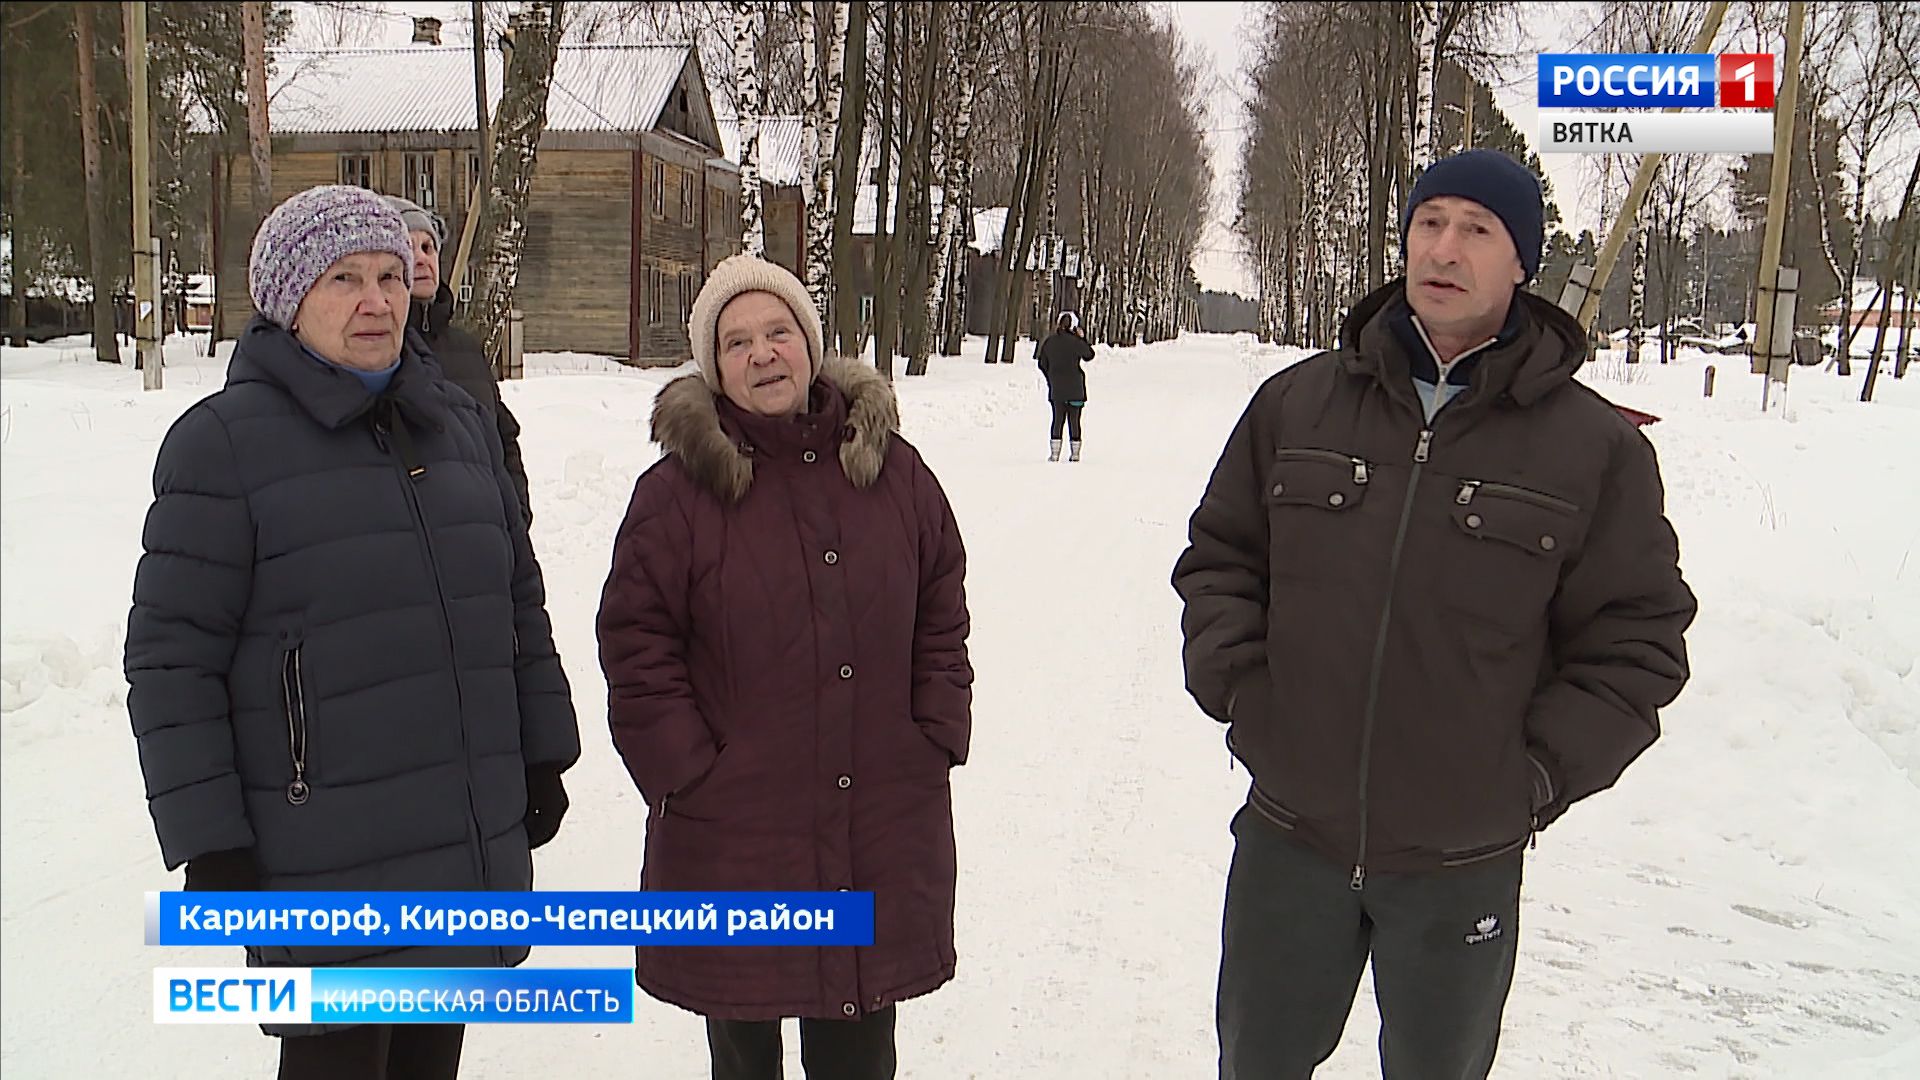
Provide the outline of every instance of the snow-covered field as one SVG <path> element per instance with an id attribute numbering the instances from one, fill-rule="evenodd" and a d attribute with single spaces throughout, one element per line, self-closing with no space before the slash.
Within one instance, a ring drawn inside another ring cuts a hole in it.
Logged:
<path id="1" fill-rule="evenodd" d="M 1660 450 L 1688 576 L 1703 605 L 1690 642 L 1695 676 L 1658 742 L 1615 789 L 1579 807 L 1543 837 L 1528 866 L 1519 966 L 1496 1077 L 1920 1077 L 1920 729 L 1920 379 L 1882 380 L 1876 404 L 1860 406 L 1854 381 L 1796 368 L 1787 412 L 1760 413 L 1760 385 L 1739 360 L 1721 358 L 1716 397 L 1701 398 L 1704 356 L 1688 352 L 1673 367 L 1594 364 L 1585 377 L 1615 400 L 1665 417 L 1648 431 Z M 973 761 L 954 778 L 961 862 L 957 981 L 900 1009 L 903 1078 L 1202 1078 L 1214 1070 L 1212 1006 L 1230 815 L 1245 791 L 1219 736 L 1181 689 L 1177 599 L 1167 580 L 1190 513 L 1228 430 L 1259 381 L 1302 355 L 1237 337 L 1192 338 L 1100 356 L 1092 368 L 1085 462 L 1045 463 L 1046 408 L 1026 343 L 1015 366 L 980 365 L 981 342 L 901 387 L 905 427 L 949 489 L 969 547 L 977 691 Z M 224 364 L 174 342 L 165 392 L 142 393 L 137 372 L 97 365 L 79 341 L 0 354 L 0 820 L 0 1070 L 8 1079 L 122 1076 L 167 1080 L 270 1075 L 276 1048 L 252 1027 L 160 1027 L 150 1023 L 152 966 L 239 963 L 239 950 L 157 949 L 140 944 L 142 893 L 179 884 L 159 866 L 125 710 L 119 651 L 155 448 L 173 418 L 222 382 Z M 571 356 L 531 358 L 527 378 L 503 389 L 521 420 L 558 640 L 577 694 L 585 746 L 565 829 L 536 859 L 541 885 L 571 890 L 635 886 L 645 816 L 607 737 L 591 620 L 631 481 L 656 455 L 645 430 L 654 391 L 672 374 Z M 633 1027 L 495 1026 L 468 1030 L 467 1076 L 704 1077 L 704 1036 L 698 1018 L 644 998 Z M 1327 1077 L 1375 1076 L 1373 1002 L 1365 988 Z M 616 966 L 630 956 L 614 949 L 536 949 L 535 964 Z"/>

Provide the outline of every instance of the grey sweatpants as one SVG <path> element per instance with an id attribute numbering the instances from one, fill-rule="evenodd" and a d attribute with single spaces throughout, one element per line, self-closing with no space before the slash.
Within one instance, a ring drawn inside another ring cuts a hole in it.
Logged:
<path id="1" fill-rule="evenodd" d="M 1479 1080 L 1491 1070 L 1516 957 L 1523 851 L 1460 868 L 1408 875 L 1369 873 L 1362 891 L 1349 888 L 1350 866 L 1335 864 L 1293 839 L 1283 828 L 1247 805 L 1233 819 L 1236 848 L 1227 884 L 1217 1004 L 1221 1080 L 1292 1080 L 1309 1077 L 1337 1048 L 1369 957 L 1381 1019 L 1380 1052 L 1384 1080 Z"/>

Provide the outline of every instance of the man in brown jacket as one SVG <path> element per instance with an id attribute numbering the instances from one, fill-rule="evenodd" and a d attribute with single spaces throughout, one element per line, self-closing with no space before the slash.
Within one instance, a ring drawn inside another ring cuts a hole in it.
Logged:
<path id="1" fill-rule="evenodd" d="M 1684 638 L 1697 606 L 1682 577 L 1653 446 L 1602 397 L 1573 379 L 1588 350 L 1575 320 L 1519 287 L 1537 271 L 1543 226 L 1539 181 L 1507 156 L 1478 149 L 1433 164 L 1417 182 L 1402 222 L 1408 275 L 1358 302 L 1343 327 L 1341 345 L 1270 378 L 1255 394 L 1218 460 L 1172 578 L 1182 599 L 1187 687 L 1253 777 L 1248 801 L 1233 820 L 1237 846 L 1227 885 L 1217 1006 L 1222 1078 L 1304 1078 L 1336 1048 L 1369 957 L 1382 1021 L 1380 1054 L 1387 1079 L 1484 1077 L 1491 1067 L 1514 967 L 1523 848 L 1572 804 L 1610 786 L 1658 736 L 1658 710 L 1676 699 L 1689 674 Z"/>

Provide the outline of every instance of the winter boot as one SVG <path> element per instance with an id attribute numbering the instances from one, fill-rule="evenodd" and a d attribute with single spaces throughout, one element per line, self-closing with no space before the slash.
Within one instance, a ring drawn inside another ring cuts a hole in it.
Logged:
<path id="1" fill-rule="evenodd" d="M 1054 439 L 1050 441 L 1050 447 L 1049 462 L 1059 462 L 1062 448 L 1062 440 Z"/>
<path id="2" fill-rule="evenodd" d="M 1075 439 L 1071 444 L 1070 461 L 1078 463 L 1081 459 L 1081 442 Z"/>

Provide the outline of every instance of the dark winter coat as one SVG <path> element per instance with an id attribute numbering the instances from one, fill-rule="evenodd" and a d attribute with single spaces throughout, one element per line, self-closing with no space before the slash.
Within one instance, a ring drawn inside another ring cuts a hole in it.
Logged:
<path id="1" fill-rule="evenodd" d="M 453 295 L 443 283 L 430 303 L 411 301 L 409 330 L 419 335 L 420 345 L 439 364 L 446 377 L 479 403 L 497 427 L 506 465 L 524 519 L 530 527 L 533 520 L 530 489 L 519 442 L 521 427 L 501 397 L 493 368 L 487 360 L 482 345 L 467 332 L 452 325 Z"/>
<path id="2" fill-rule="evenodd" d="M 1229 743 L 1252 774 L 1254 807 L 1343 864 L 1398 872 L 1462 864 L 1517 848 L 1571 803 L 1609 787 L 1659 735 L 1657 711 L 1675 699 L 1690 674 L 1683 637 L 1697 606 L 1682 578 L 1653 446 L 1600 396 L 1572 379 L 1587 350 L 1574 320 L 1526 292 L 1511 333 L 1477 355 L 1468 388 L 1426 424 L 1396 321 L 1408 318 L 1402 283 L 1368 296 L 1346 321 L 1341 347 L 1276 374 L 1255 393 L 1215 468 L 1172 578 L 1184 601 L 1186 685 L 1202 709 L 1229 726 Z"/>
<path id="3" fill-rule="evenodd" d="M 190 408 L 172 427 L 159 450 L 124 653 L 131 719 L 163 860 L 169 869 L 211 853 L 248 849 L 265 890 L 527 890 L 533 878 L 525 816 L 529 765 L 571 766 L 580 750 L 568 684 L 554 647 L 539 568 L 517 513 L 494 427 L 476 404 L 451 388 L 409 347 L 386 393 L 375 399 L 352 374 L 317 362 L 284 330 L 256 317 L 235 347 L 225 388 Z M 250 963 L 272 966 L 494 966 L 520 963 L 526 948 L 259 947 L 248 950 Z"/>
<path id="4" fill-rule="evenodd" d="M 1087 385 L 1082 363 L 1094 359 L 1094 352 L 1090 344 L 1076 332 L 1056 331 L 1041 343 L 1037 351 L 1038 366 L 1048 380 L 1050 402 L 1063 404 L 1084 403 L 1087 399 Z"/>
<path id="5" fill-rule="evenodd" d="M 635 979 L 648 994 L 710 1017 L 738 1019 L 857 1016 L 929 992 L 953 977 L 956 859 L 948 771 L 968 758 L 972 688 L 962 540 L 946 497 L 919 453 L 900 436 L 892 388 L 868 366 L 831 360 L 814 386 L 808 413 L 793 421 L 747 415 L 692 375 L 668 384 L 655 403 L 652 435 L 667 451 L 637 482 L 616 545 L 597 623 L 613 739 L 650 811 L 642 887 L 661 890 L 850 890 L 875 892 L 875 945 L 856 948 L 638 948 Z"/>

